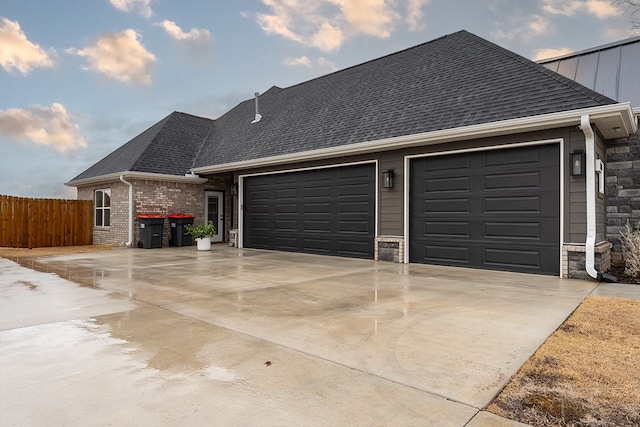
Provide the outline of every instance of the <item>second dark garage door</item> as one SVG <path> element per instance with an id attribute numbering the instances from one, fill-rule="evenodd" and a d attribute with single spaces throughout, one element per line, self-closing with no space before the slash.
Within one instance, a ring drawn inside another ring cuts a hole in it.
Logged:
<path id="1" fill-rule="evenodd" d="M 245 177 L 244 181 L 243 198 L 243 247 L 249 247 L 373 259 L 375 226 L 375 164 L 362 164 L 356 165 Z"/>
<path id="2" fill-rule="evenodd" d="M 551 144 L 517 148 L 493 150 L 412 159 L 410 167 L 410 262 L 416 262 L 557 275 L 560 269 L 560 243 L 559 144 Z"/>

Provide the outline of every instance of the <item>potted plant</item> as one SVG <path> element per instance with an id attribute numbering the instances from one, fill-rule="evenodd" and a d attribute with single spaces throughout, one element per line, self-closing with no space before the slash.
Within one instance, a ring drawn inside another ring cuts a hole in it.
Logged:
<path id="1" fill-rule="evenodd" d="M 185 227 L 187 233 L 194 237 L 197 243 L 197 250 L 210 250 L 211 244 L 211 239 L 215 234 L 215 227 L 212 220 L 205 224 L 189 225 L 188 223 Z"/>

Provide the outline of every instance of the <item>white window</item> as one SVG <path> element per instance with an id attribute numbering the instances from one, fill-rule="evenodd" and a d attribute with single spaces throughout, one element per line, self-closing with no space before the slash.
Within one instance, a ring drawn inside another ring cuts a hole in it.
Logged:
<path id="1" fill-rule="evenodd" d="M 96 227 L 110 227 L 110 189 L 98 189 L 100 190 L 95 190 L 94 201 L 95 212 L 94 223 Z"/>

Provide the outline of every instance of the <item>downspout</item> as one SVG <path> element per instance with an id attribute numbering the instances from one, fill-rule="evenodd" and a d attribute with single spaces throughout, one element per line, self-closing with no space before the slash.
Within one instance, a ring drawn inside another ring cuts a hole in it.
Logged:
<path id="1" fill-rule="evenodd" d="M 585 258 L 586 256 L 585 266 L 586 272 L 594 279 L 600 279 L 599 273 L 595 270 L 595 266 L 594 258 L 596 233 L 595 176 L 595 135 L 590 123 L 589 115 L 582 115 L 580 128 L 585 135 L 586 167 L 586 194 L 587 226 L 587 232 L 585 246 Z"/>
<path id="2" fill-rule="evenodd" d="M 133 212 L 133 185 L 129 182 L 124 179 L 124 175 L 120 175 L 120 181 L 129 186 L 129 198 L 128 203 L 129 201 L 128 225 L 128 242 L 125 243 L 126 246 L 131 246 L 133 239 L 133 216 L 132 218 Z"/>

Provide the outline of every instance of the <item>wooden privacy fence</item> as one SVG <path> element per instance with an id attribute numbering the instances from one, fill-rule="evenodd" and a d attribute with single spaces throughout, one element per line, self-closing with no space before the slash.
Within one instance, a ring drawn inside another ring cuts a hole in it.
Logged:
<path id="1" fill-rule="evenodd" d="M 0 195 L 0 247 L 28 248 L 66 246 L 87 245 L 92 244 L 93 219 L 93 201 L 86 200 L 35 199 Z"/>

